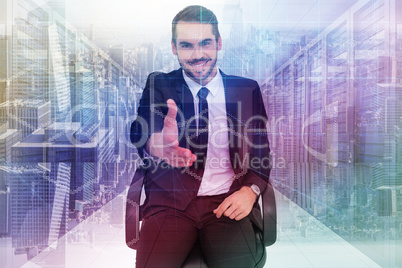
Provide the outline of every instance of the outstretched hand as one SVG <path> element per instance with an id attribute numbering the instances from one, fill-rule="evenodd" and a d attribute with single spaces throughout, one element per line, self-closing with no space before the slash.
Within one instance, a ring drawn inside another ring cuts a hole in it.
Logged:
<path id="1" fill-rule="evenodd" d="M 164 126 L 161 132 L 158 132 L 151 135 L 147 143 L 147 151 L 153 156 L 159 157 L 170 165 L 174 167 L 187 167 L 191 166 L 196 159 L 196 156 L 188 149 L 179 146 L 178 137 L 178 128 L 176 118 L 178 109 L 176 103 L 171 99 L 167 99 L 168 112 L 164 120 Z"/>

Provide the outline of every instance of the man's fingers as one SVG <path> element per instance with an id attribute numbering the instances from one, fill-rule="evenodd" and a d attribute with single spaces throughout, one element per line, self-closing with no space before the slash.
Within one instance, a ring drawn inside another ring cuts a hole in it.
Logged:
<path id="1" fill-rule="evenodd" d="M 215 213 L 217 218 L 220 218 L 222 215 L 228 208 L 231 204 L 228 200 L 227 197 L 218 207 L 218 208 L 213 211 Z"/>
<path id="2" fill-rule="evenodd" d="M 192 154 L 191 150 L 181 147 L 178 146 L 178 143 L 173 143 L 172 146 L 165 148 L 165 153 L 166 157 L 173 159 L 173 158 L 178 157 L 188 159 L 192 161 L 194 161 L 196 160 L 196 156 L 193 154 Z"/>
<path id="3" fill-rule="evenodd" d="M 243 213 L 243 212 L 238 209 L 236 209 L 227 216 L 231 219 L 232 219 L 232 220 L 236 218 Z"/>
<path id="4" fill-rule="evenodd" d="M 177 148 L 179 144 L 178 140 L 176 139 L 169 140 L 165 135 L 163 140 L 162 147 L 162 148 L 171 150 L 171 148 Z"/>
<path id="5" fill-rule="evenodd" d="M 178 146 L 178 130 L 176 118 L 177 112 L 177 106 L 173 100 L 169 99 L 167 102 L 168 108 L 168 112 L 164 120 L 164 127 L 162 131 L 163 145 L 164 146 L 174 146 L 172 147 Z"/>
<path id="6" fill-rule="evenodd" d="M 179 156 L 188 157 L 190 157 L 192 153 L 191 152 L 189 149 L 177 146 L 178 147 L 174 148 L 174 153 Z"/>
<path id="7" fill-rule="evenodd" d="M 165 124 L 170 125 L 175 125 L 177 124 L 176 120 L 177 112 L 178 109 L 176 103 L 171 99 L 169 99 L 167 100 L 168 112 L 165 118 Z"/>
<path id="8" fill-rule="evenodd" d="M 191 166 L 194 162 L 190 157 L 184 157 L 176 156 L 169 159 L 170 164 L 175 167 L 187 167 Z"/>
<path id="9" fill-rule="evenodd" d="M 247 214 L 243 212 L 241 213 L 235 217 L 235 220 L 238 221 L 246 217 L 247 215 Z"/>
<path id="10" fill-rule="evenodd" d="M 232 219 L 236 217 L 239 212 L 238 213 L 237 209 L 235 209 L 233 205 L 231 206 L 227 209 L 226 210 L 223 214 L 225 214 L 223 215 Z"/>
<path id="11" fill-rule="evenodd" d="M 175 145 L 177 146 L 171 146 L 167 148 L 165 148 L 164 153 L 164 158 L 167 163 L 172 166 L 177 167 L 188 167 L 192 165 L 196 159 L 196 156 L 188 149 Z"/>

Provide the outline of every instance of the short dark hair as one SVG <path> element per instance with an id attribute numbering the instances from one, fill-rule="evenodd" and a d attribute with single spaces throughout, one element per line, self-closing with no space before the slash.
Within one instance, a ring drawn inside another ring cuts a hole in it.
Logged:
<path id="1" fill-rule="evenodd" d="M 213 33 L 217 41 L 219 39 L 220 35 L 218 27 L 218 21 L 214 13 L 210 10 L 202 6 L 196 5 L 188 6 L 182 10 L 173 18 L 172 23 L 172 40 L 176 46 L 176 40 L 177 36 L 176 27 L 180 21 L 185 22 L 191 22 L 211 24 L 213 28 Z"/>

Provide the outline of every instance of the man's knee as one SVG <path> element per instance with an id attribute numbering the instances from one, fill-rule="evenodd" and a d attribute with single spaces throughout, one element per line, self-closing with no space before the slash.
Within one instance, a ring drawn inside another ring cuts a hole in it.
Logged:
<path id="1" fill-rule="evenodd" d="M 231 220 L 228 218 L 217 222 L 216 224 L 212 224 L 203 230 L 201 239 L 201 243 L 208 265 L 212 267 L 258 267 L 257 265 L 263 257 L 265 250 L 261 241 L 257 241 L 255 230 L 251 221 L 247 218 L 240 221 Z"/>
<path id="2" fill-rule="evenodd" d="M 197 232 L 194 227 L 185 220 L 163 212 L 160 212 L 144 220 L 140 233 L 139 248 L 138 246 L 136 265 L 140 267 L 181 267 L 182 264 L 193 246 L 197 238 Z"/>

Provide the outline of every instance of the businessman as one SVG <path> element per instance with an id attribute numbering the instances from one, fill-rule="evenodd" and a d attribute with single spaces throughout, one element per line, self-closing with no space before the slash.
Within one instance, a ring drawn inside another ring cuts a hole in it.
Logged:
<path id="1" fill-rule="evenodd" d="M 131 140 L 146 163 L 146 173 L 144 184 L 146 199 L 140 210 L 142 221 L 136 263 L 136 267 L 181 267 L 195 243 L 199 241 L 207 263 L 209 267 L 262 267 L 265 250 L 259 237 L 262 227 L 262 221 L 257 199 L 260 193 L 265 190 L 269 177 L 270 168 L 268 140 L 266 130 L 267 117 L 257 82 L 249 79 L 227 75 L 216 67 L 218 53 L 222 47 L 222 40 L 219 33 L 217 18 L 212 11 L 201 6 L 188 6 L 178 13 L 172 21 L 172 38 L 171 45 L 173 54 L 177 56 L 181 68 L 169 73 L 153 73 L 149 76 L 141 99 L 137 118 L 131 126 Z"/>

